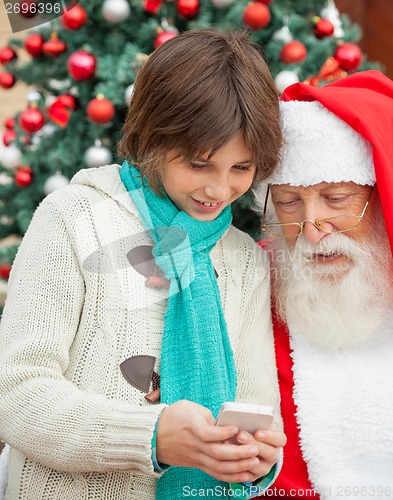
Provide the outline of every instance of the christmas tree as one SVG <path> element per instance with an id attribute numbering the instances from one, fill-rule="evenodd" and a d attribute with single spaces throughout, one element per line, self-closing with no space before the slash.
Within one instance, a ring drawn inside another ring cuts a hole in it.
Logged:
<path id="1" fill-rule="evenodd" d="M 254 41 L 261 45 L 273 75 L 279 94 L 288 84 L 305 80 L 311 85 L 320 85 L 356 71 L 372 67 L 356 43 L 360 37 L 360 29 L 345 16 L 341 16 L 332 0 L 147 0 L 82 0 L 63 11 L 63 15 L 33 29 L 24 41 L 10 39 L 8 46 L 0 49 L 0 85 L 1 99 L 17 79 L 33 85 L 38 89 L 29 93 L 24 108 L 14 117 L 7 117 L 3 139 L 6 148 L 0 159 L 0 239 L 10 235 L 22 236 L 26 230 L 36 207 L 47 194 L 67 184 L 74 173 L 80 169 L 119 161 L 116 155 L 116 146 L 132 91 L 133 83 L 148 54 L 165 41 L 188 29 L 214 27 L 220 29 L 248 27 Z M 258 219 L 249 209 L 251 195 L 246 195 L 234 205 L 234 224 L 258 238 Z M 13 245 L 0 251 L 0 277 L 6 278 L 17 247 Z M 20 16 L 34 19 L 39 0 L 29 0 L 21 4 Z M 18 51 L 27 51 L 32 58 L 27 64 L 18 64 Z"/>

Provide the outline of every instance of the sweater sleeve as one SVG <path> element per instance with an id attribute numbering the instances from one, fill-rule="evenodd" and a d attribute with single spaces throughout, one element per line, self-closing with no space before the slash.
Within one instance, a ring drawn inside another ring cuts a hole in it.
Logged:
<path id="1" fill-rule="evenodd" d="M 0 333 L 0 437 L 28 458 L 55 469 L 68 472 L 119 471 L 133 471 L 160 477 L 154 470 L 151 459 L 151 445 L 155 424 L 164 405 L 144 406 L 133 405 L 121 400 L 108 398 L 104 395 L 82 390 L 64 377 L 69 361 L 70 348 L 77 333 L 84 301 L 85 283 L 66 223 L 56 205 L 46 199 L 37 210 L 20 247 L 12 269 Z"/>
<path id="2" fill-rule="evenodd" d="M 270 275 L 268 257 L 254 242 L 250 248 L 244 253 L 246 261 L 241 301 L 242 301 L 242 311 L 238 343 L 235 354 L 237 366 L 238 380 L 237 400 L 243 402 L 269 405 L 275 408 L 275 425 L 282 430 L 282 421 L 280 413 L 280 404 L 278 383 L 273 338 L 270 299 Z"/>

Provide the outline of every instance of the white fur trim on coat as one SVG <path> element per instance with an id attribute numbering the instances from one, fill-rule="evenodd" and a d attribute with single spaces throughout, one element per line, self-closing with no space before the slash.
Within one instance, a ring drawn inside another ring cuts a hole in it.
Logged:
<path id="1" fill-rule="evenodd" d="M 302 101 L 280 101 L 280 108 L 282 127 L 285 142 L 281 152 L 282 159 L 276 171 L 266 182 L 272 184 L 289 184 L 293 186 L 309 186 L 324 182 L 347 182 L 352 181 L 360 185 L 375 185 L 375 177 L 371 144 L 344 122 L 317 101 L 308 102 Z"/>
<path id="2" fill-rule="evenodd" d="M 294 399 L 297 406 L 297 420 L 300 430 L 300 446 L 307 465 L 310 481 L 323 500 L 356 500 L 377 497 L 384 499 L 393 499 L 393 372 L 392 368 L 393 352 L 392 334 L 393 314 L 391 312 L 380 331 L 368 341 L 353 347 L 334 351 L 323 351 L 313 346 L 298 334 L 294 326 L 290 326 L 294 379 Z"/>

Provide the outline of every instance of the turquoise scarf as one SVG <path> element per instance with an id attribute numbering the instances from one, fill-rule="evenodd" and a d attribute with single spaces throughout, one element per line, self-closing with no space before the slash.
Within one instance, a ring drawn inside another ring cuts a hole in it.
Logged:
<path id="1" fill-rule="evenodd" d="M 158 197 L 140 177 L 140 172 L 125 161 L 120 172 L 121 179 L 132 197 L 144 225 L 154 243 L 153 255 L 157 264 L 170 281 L 167 308 L 164 320 L 164 330 L 162 340 L 160 383 L 161 402 L 171 404 L 183 399 L 198 403 L 210 409 L 216 417 L 222 402 L 235 400 L 236 390 L 236 374 L 233 355 L 224 318 L 216 277 L 209 253 L 228 228 L 232 219 L 230 207 L 225 208 L 216 219 L 210 222 L 198 221 L 176 207 L 168 197 Z M 172 467 L 158 480 L 156 498 L 170 500 L 183 498 L 183 490 L 214 488 L 222 483 L 198 469 Z"/>

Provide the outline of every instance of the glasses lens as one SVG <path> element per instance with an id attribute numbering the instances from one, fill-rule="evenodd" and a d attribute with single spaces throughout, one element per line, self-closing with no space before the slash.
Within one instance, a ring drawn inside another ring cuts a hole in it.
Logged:
<path id="1" fill-rule="evenodd" d="M 345 232 L 359 225 L 361 221 L 354 215 L 348 214 L 346 215 L 338 216 L 320 221 L 319 225 L 322 230 L 329 233 Z"/>
<path id="2" fill-rule="evenodd" d="M 262 228 L 262 230 L 269 234 L 276 236 L 285 237 L 291 237 L 298 236 L 301 232 L 301 226 L 297 224 L 265 224 Z"/>

